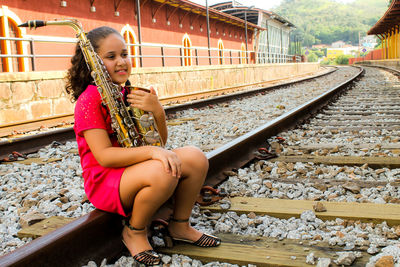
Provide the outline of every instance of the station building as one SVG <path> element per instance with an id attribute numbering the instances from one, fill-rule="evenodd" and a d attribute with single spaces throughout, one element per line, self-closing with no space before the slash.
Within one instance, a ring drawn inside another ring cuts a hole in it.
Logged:
<path id="1" fill-rule="evenodd" d="M 363 64 L 386 66 L 394 68 L 400 70 L 400 19 L 399 21 L 400 13 L 400 0 L 393 0 L 390 5 L 388 9 L 385 13 L 371 29 L 366 33 L 369 35 L 374 35 L 378 37 L 381 41 L 382 45 L 382 49 L 375 50 L 370 52 L 365 58 L 357 58 L 352 60 L 351 63 L 359 62 Z"/>
<path id="2" fill-rule="evenodd" d="M 79 20 L 86 32 L 103 24 L 119 30 L 129 46 L 133 67 L 176 66 L 233 64 L 255 63 L 257 58 L 257 63 L 288 62 L 289 32 L 293 25 L 276 14 L 255 8 L 244 13 L 247 7 L 236 7 L 237 12 L 231 13 L 228 9 L 220 10 L 220 6 L 207 8 L 186 0 L 133 0 L 129 1 L 115 0 L 100 1 L 54 0 L 41 0 L 40 4 L 24 0 L 2 0 L 0 11 L 1 72 L 63 70 L 67 68 L 76 42 L 75 33 L 72 28 L 59 26 L 49 26 L 35 29 L 19 28 L 18 25 L 29 20 L 49 20 L 71 18 Z M 248 18 L 243 17 L 249 12 Z"/>
<path id="3" fill-rule="evenodd" d="M 59 118 L 73 115 L 74 104 L 65 91 L 65 77 L 77 41 L 75 32 L 71 27 L 51 25 L 34 29 L 17 27 L 28 20 L 41 20 L 48 21 L 72 18 L 79 20 L 85 32 L 103 25 L 112 27 L 119 31 L 128 45 L 133 68 L 130 78 L 131 83 L 140 86 L 152 85 L 157 91 L 161 101 L 177 95 L 194 94 L 200 92 L 260 85 L 273 81 L 313 74 L 321 69 L 318 63 L 301 63 L 288 54 L 289 34 L 292 24 L 272 12 L 246 7 L 232 7 L 238 12 L 231 12 L 227 8 L 207 7 L 185 0 L 92 0 L 88 1 L 68 0 L 44 0 L 37 2 L 22 0 L 2 0 L 0 7 L 0 125 L 8 125 L 29 120 Z"/>
<path id="4" fill-rule="evenodd" d="M 290 31 L 295 28 L 295 25 L 277 14 L 273 12 L 251 7 L 243 6 L 235 4 L 235 1 L 230 1 L 210 6 L 213 8 L 246 21 L 250 22 L 262 28 L 259 34 L 255 34 L 256 38 L 251 49 L 257 53 L 257 63 L 268 63 L 287 62 L 287 58 L 289 50 L 290 36 Z M 255 32 L 260 31 L 256 27 Z"/>
<path id="5" fill-rule="evenodd" d="M 400 22 L 399 18 L 400 16 L 400 0 L 393 0 L 387 11 L 385 13 L 375 25 L 368 31 L 368 35 L 375 35 L 381 39 L 383 52 L 383 59 L 400 59 L 400 36 L 399 32 Z"/>

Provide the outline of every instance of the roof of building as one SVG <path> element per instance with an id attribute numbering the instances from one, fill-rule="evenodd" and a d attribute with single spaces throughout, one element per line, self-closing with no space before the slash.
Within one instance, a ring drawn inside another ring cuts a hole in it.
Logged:
<path id="1" fill-rule="evenodd" d="M 396 26 L 400 24 L 400 0 L 393 0 L 390 6 L 383 16 L 379 19 L 379 20 L 368 32 L 369 35 L 372 35 L 385 34 L 391 30 Z"/>
<path id="2" fill-rule="evenodd" d="M 247 21 L 255 24 L 259 25 L 258 20 L 260 13 L 262 13 L 266 14 L 276 20 L 289 27 L 294 27 L 296 26 L 289 21 L 275 13 L 271 11 L 267 11 L 262 9 L 257 8 L 253 8 L 242 5 L 233 5 L 231 0 L 226 2 L 220 3 L 211 6 L 211 8 L 222 11 L 223 12 L 239 18 L 243 20 L 247 17 Z"/>
<path id="3" fill-rule="evenodd" d="M 187 0 L 155 0 L 163 5 L 167 4 L 168 5 L 185 10 L 189 12 L 195 13 L 206 17 L 207 8 L 202 5 L 197 4 Z M 244 20 L 232 15 L 224 13 L 212 8 L 209 8 L 209 18 L 218 20 L 230 24 L 241 27 L 245 28 L 245 22 Z M 254 24 L 248 21 L 247 26 L 249 28 L 254 28 L 258 29 L 265 30 L 265 28 L 260 27 L 256 24 Z"/>

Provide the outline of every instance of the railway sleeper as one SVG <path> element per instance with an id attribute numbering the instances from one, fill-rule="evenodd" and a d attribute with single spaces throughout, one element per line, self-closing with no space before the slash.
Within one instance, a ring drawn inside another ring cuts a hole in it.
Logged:
<path id="1" fill-rule="evenodd" d="M 338 246 L 332 246 L 325 242 L 317 242 L 313 240 L 281 239 L 266 237 L 226 234 L 217 234 L 224 241 L 220 247 L 207 250 L 183 244 L 176 244 L 171 248 L 160 248 L 160 252 L 168 254 L 182 254 L 199 260 L 203 262 L 217 261 L 243 265 L 248 264 L 253 264 L 257 266 L 308 266 L 319 258 L 331 259 L 331 266 L 340 266 L 344 262 L 338 262 L 339 255 L 345 253 L 345 248 Z M 299 218 L 304 211 L 314 210 L 316 217 L 322 220 L 335 220 L 339 218 L 343 219 L 343 223 L 359 222 L 375 224 L 385 222 L 390 226 L 400 226 L 400 216 L 397 212 L 397 205 L 378 204 L 370 203 L 320 202 L 305 200 L 290 200 L 240 197 L 230 198 L 230 205 L 229 209 L 221 207 L 220 203 L 201 208 L 204 214 L 221 213 L 231 211 L 241 214 L 266 215 L 282 219 Z M 351 263 L 345 265 L 358 266 L 365 266 L 371 256 L 361 247 L 352 248 L 353 258 Z M 316 202 L 325 208 L 321 211 L 317 211 Z M 369 211 L 367 216 L 365 210 Z"/>
<path id="2" fill-rule="evenodd" d="M 315 211 L 316 217 L 322 220 L 334 220 L 338 218 L 345 220 L 360 221 L 360 222 L 377 224 L 386 221 L 388 226 L 395 226 L 400 225 L 400 215 L 398 211 L 399 206 L 395 204 L 357 203 L 359 202 L 341 202 L 323 201 L 301 200 L 275 199 L 263 198 L 241 197 L 230 198 L 230 208 L 227 209 L 218 204 L 202 207 L 203 210 L 208 210 L 212 212 L 223 212 L 232 211 L 241 214 L 255 213 L 257 215 L 266 215 L 276 217 L 282 219 L 288 219 L 294 217 L 299 218 L 304 211 L 310 210 L 314 210 L 314 205 L 321 202 L 327 211 L 319 212 Z M 368 209 L 368 213 L 364 212 Z"/>
<path id="3" fill-rule="evenodd" d="M 170 254 L 182 254 L 195 259 L 205 262 L 214 262 L 216 261 L 237 264 L 241 266 L 251 264 L 258 266 L 310 266 L 311 262 L 317 263 L 317 258 L 334 259 L 338 258 L 337 252 L 343 252 L 343 248 L 339 246 L 331 246 L 325 242 L 318 242 L 305 240 L 287 239 L 279 240 L 275 238 L 249 236 L 230 234 L 217 234 L 223 241 L 219 247 L 210 249 L 200 248 L 185 244 L 177 244 L 170 248 L 164 248 L 158 249 L 161 253 Z M 354 259 L 352 266 L 365 266 L 370 256 L 368 253 L 359 251 L 359 258 Z M 338 266 L 333 260 L 329 266 Z M 307 264 L 307 257 L 310 264 Z"/>

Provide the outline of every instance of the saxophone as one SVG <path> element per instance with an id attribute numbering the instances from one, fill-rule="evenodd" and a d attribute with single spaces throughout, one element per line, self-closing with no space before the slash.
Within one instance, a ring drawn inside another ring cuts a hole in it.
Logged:
<path id="1" fill-rule="evenodd" d="M 17 26 L 33 28 L 49 25 L 59 25 L 72 27 L 76 32 L 76 36 L 79 41 L 79 45 L 84 56 L 87 65 L 90 71 L 102 99 L 102 103 L 108 107 L 111 118 L 111 125 L 117 136 L 118 142 L 122 147 L 134 147 L 147 145 L 160 146 L 164 146 L 163 142 L 160 136 L 153 116 L 151 112 L 146 112 L 137 108 L 125 105 L 120 85 L 113 83 L 109 74 L 102 60 L 94 50 L 93 46 L 88 39 L 79 21 L 72 19 L 51 21 L 31 20 Z M 148 89 L 130 86 L 129 81 L 126 86 L 128 90 L 142 90 L 149 91 Z"/>

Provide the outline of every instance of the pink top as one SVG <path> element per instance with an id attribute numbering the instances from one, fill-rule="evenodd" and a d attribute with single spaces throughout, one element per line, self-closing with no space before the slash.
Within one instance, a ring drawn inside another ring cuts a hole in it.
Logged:
<path id="1" fill-rule="evenodd" d="M 111 118 L 108 111 L 108 108 L 102 105 L 101 97 L 95 85 L 89 85 L 85 91 L 80 95 L 76 103 L 75 110 L 75 122 L 74 127 L 83 173 L 85 191 L 90 201 L 96 208 L 110 212 L 117 213 L 127 217 L 127 213 L 124 210 L 119 197 L 119 185 L 122 174 L 126 168 L 109 168 L 101 166 L 94 157 L 83 135 L 83 131 L 91 129 L 105 129 L 109 135 L 113 146 L 119 146 L 117 139 L 111 127 Z"/>

